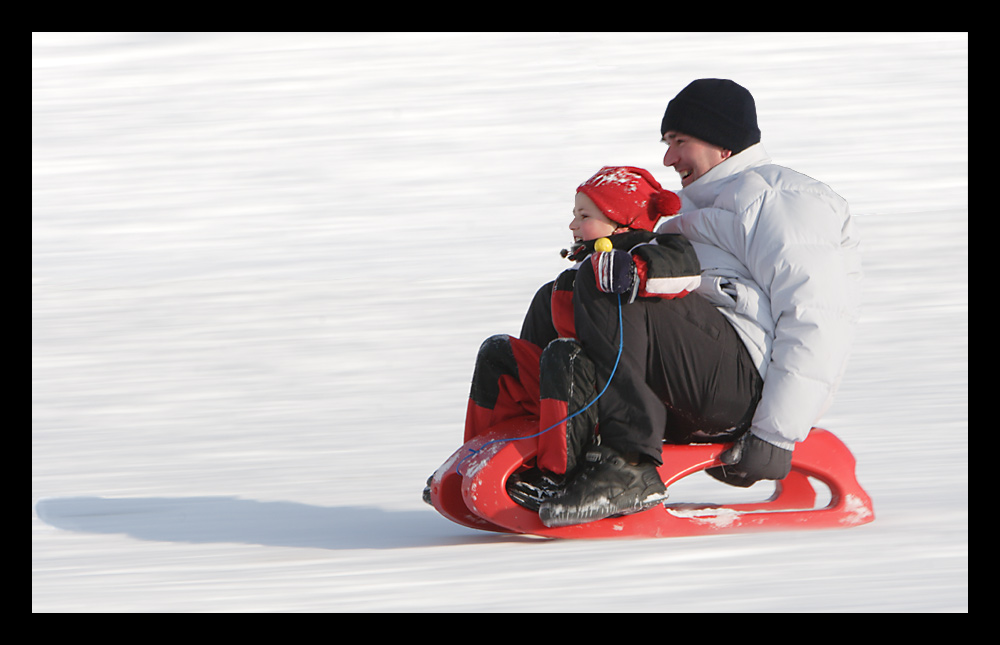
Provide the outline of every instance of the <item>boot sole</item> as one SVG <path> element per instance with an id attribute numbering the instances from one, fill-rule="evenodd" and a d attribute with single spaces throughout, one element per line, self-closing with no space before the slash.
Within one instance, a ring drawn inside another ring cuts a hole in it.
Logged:
<path id="1" fill-rule="evenodd" d="M 555 502 L 544 503 L 539 510 L 539 518 L 546 527 L 553 528 L 588 523 L 611 517 L 618 517 L 641 512 L 662 504 L 668 497 L 667 492 L 650 494 L 634 506 L 624 509 L 605 500 L 580 507 L 568 507 Z"/>

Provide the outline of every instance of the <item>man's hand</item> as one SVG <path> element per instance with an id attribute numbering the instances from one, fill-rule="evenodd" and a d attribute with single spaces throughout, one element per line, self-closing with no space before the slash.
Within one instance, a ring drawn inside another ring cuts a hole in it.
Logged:
<path id="1" fill-rule="evenodd" d="M 720 455 L 720 460 L 726 465 L 705 470 L 708 474 L 728 484 L 739 487 L 748 487 L 761 480 L 779 480 L 787 476 L 791 468 L 792 451 L 781 448 L 760 439 L 749 431 L 744 434 L 728 449 Z"/>

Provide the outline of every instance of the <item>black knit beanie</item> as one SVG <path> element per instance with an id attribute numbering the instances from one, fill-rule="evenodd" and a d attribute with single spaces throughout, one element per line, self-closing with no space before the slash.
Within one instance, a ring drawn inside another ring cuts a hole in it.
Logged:
<path id="1" fill-rule="evenodd" d="M 721 79 L 700 79 L 692 82 L 680 92 L 669 102 L 661 124 L 661 135 L 669 131 L 674 131 L 689 135 L 731 151 L 735 154 L 760 141 L 761 133 L 757 124 L 755 102 L 749 91 L 731 80 Z"/>

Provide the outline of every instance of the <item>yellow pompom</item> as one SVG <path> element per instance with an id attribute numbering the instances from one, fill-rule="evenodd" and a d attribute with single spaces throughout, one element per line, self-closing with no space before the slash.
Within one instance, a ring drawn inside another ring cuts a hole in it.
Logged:
<path id="1" fill-rule="evenodd" d="M 603 237 L 596 240 L 594 247 L 596 251 L 601 252 L 610 252 L 613 248 L 612 244 L 608 238 Z"/>

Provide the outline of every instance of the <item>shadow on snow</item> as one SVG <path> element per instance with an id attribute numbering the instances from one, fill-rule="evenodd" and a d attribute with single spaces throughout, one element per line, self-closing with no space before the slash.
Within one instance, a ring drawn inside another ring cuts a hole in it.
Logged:
<path id="1" fill-rule="evenodd" d="M 52 526 L 69 531 L 103 534 L 125 534 L 141 540 L 190 543 L 237 543 L 306 548 L 339 549 L 385 549 L 439 546 L 530 539 L 522 536 L 483 533 L 450 524 L 431 510 L 393 511 L 370 507 L 323 507 L 285 501 L 267 502 L 221 496 L 217 497 L 137 498 L 74 497 L 42 499 L 35 506 L 38 517 Z"/>

